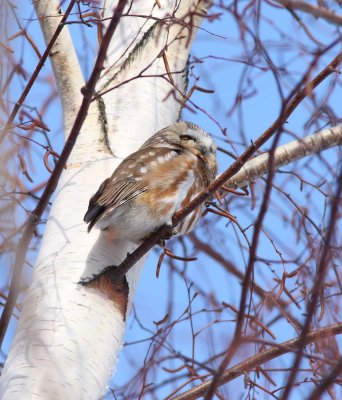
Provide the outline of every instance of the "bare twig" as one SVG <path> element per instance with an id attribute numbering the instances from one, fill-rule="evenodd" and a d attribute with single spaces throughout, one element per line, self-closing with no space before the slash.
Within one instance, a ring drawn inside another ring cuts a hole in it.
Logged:
<path id="1" fill-rule="evenodd" d="M 233 367 L 226 370 L 220 379 L 219 384 L 220 386 L 242 375 L 246 372 L 250 371 L 271 360 L 291 351 L 295 351 L 299 348 L 301 337 L 297 337 L 280 344 L 276 344 L 268 349 L 246 359 Z M 305 344 L 310 343 L 317 339 L 337 335 L 342 333 L 342 323 L 331 325 L 308 333 L 305 337 Z M 173 398 L 170 400 L 195 400 L 205 395 L 213 380 L 208 380 Z"/>
<path id="2" fill-rule="evenodd" d="M 308 13 L 317 18 L 323 18 L 328 22 L 333 24 L 342 25 L 342 16 L 341 16 L 326 8 L 321 6 L 316 6 L 304 1 L 296 0 L 274 0 L 287 8 L 300 10 L 304 12 Z"/>

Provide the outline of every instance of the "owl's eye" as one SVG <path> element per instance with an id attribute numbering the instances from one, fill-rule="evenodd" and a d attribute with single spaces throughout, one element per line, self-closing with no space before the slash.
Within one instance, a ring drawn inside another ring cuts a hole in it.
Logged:
<path id="1" fill-rule="evenodd" d="M 181 140 L 187 141 L 191 140 L 195 140 L 194 138 L 188 135 L 182 135 L 180 136 Z"/>

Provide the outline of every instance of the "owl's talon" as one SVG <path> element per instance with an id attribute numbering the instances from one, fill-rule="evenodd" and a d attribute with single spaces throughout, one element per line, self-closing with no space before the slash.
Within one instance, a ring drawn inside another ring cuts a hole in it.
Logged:
<path id="1" fill-rule="evenodd" d="M 157 243 L 160 247 L 164 249 L 165 247 L 165 239 L 161 238 L 163 239 L 160 239 Z"/>
<path id="2" fill-rule="evenodd" d="M 161 240 L 163 240 L 165 245 L 165 241 L 170 239 L 174 236 L 177 235 L 177 231 L 176 228 L 172 228 L 171 230 L 171 226 L 167 226 L 170 228 L 169 233 L 166 233 Z M 159 242 L 158 243 L 159 245 Z"/>

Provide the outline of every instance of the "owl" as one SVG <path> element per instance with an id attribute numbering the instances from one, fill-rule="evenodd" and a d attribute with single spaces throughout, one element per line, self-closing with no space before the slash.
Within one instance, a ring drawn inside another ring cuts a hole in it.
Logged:
<path id="1" fill-rule="evenodd" d="M 216 146 L 211 137 L 197 125 L 187 122 L 178 122 L 163 129 L 155 134 L 142 145 L 139 150 L 133 153 L 121 162 L 112 175 L 101 184 L 98 190 L 90 199 L 88 210 L 84 217 L 84 221 L 89 224 L 88 233 L 95 226 L 100 229 L 110 231 L 112 239 L 126 239 L 139 243 L 164 224 L 171 224 L 173 215 L 178 211 L 183 208 L 215 179 L 217 170 Z M 200 205 L 182 221 L 175 229 L 175 234 L 186 234 L 194 228 L 202 213 L 202 209 Z"/>

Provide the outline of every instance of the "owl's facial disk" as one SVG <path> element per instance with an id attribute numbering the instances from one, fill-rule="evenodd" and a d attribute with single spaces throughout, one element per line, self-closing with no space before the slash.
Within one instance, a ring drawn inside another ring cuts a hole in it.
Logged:
<path id="1" fill-rule="evenodd" d="M 179 146 L 186 150 L 190 151 L 198 157 L 202 159 L 206 163 L 215 177 L 217 170 L 216 149 L 216 145 L 210 136 L 204 131 L 198 127 L 194 130 L 190 124 L 189 127 L 181 132 L 178 132 L 178 138 L 176 138 L 177 144 Z"/>
<path id="2" fill-rule="evenodd" d="M 206 156 L 211 153 L 215 155 L 216 153 L 216 145 L 209 136 L 205 133 L 200 131 L 196 131 L 189 129 L 186 132 L 179 134 L 179 143 L 183 148 L 188 149 L 197 153 L 201 156 Z"/>
<path id="3" fill-rule="evenodd" d="M 175 150 L 188 151 L 195 155 L 206 163 L 207 167 L 209 170 L 213 179 L 215 178 L 217 171 L 216 145 L 211 137 L 197 125 L 189 122 L 182 121 L 169 126 L 160 131 L 151 137 L 141 148 L 145 148 L 149 146 L 160 147 L 166 146 L 174 148 Z"/>

